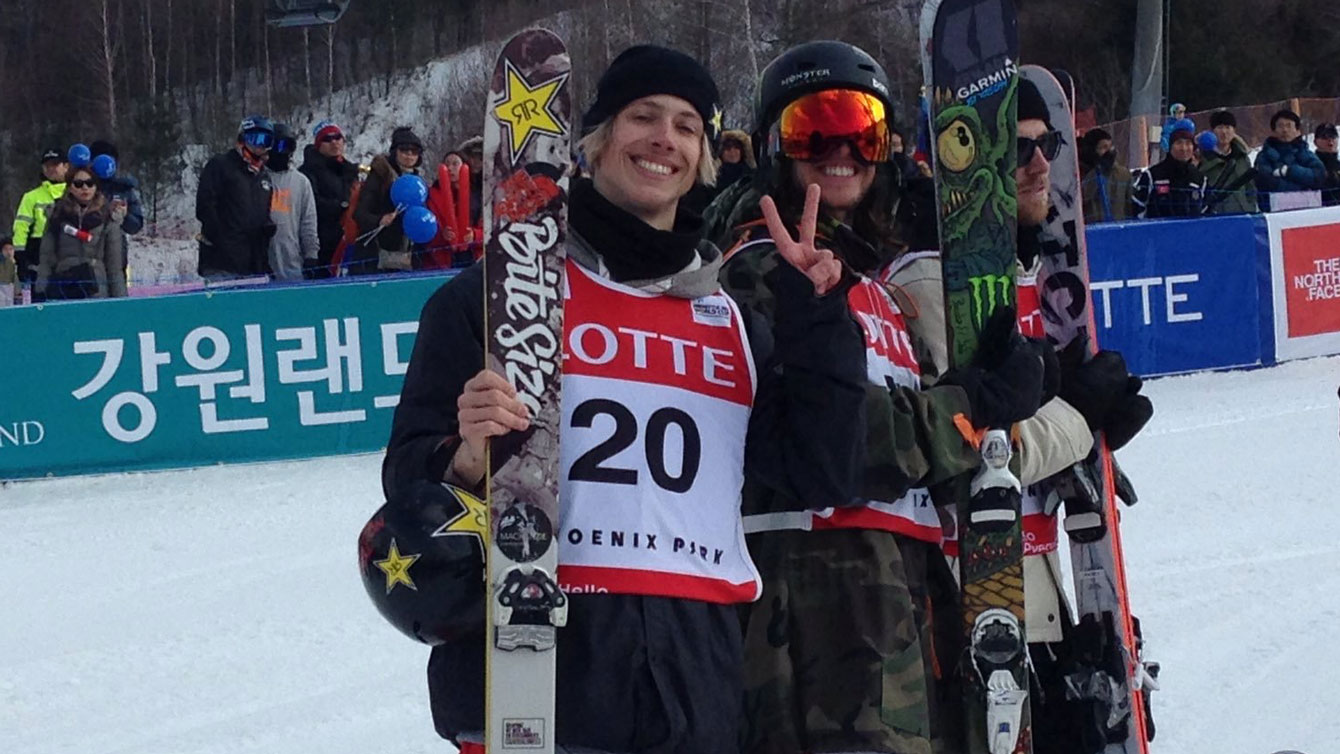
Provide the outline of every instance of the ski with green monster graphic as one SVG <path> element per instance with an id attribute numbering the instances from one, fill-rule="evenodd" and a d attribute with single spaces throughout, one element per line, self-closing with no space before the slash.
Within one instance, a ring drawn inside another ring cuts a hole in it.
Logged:
<path id="1" fill-rule="evenodd" d="M 1012 0 L 925 0 L 920 23 L 922 61 L 931 113 L 931 140 L 942 258 L 950 368 L 974 364 L 984 326 L 998 308 L 1015 306 L 1016 251 L 1016 105 L 1018 36 Z M 967 648 L 958 665 L 965 687 L 966 744 L 970 753 L 1026 754 L 1032 751 L 1027 647 L 1025 636 L 1021 490 L 1008 427 L 992 427 L 980 437 L 982 464 L 972 481 L 970 500 L 958 508 L 959 561 Z"/>

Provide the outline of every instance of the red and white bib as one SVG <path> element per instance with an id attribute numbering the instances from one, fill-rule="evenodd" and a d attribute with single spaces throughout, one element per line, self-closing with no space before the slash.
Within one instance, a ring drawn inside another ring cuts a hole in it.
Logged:
<path id="1" fill-rule="evenodd" d="M 893 299 L 880 283 L 865 277 L 848 292 L 849 309 L 865 335 L 867 376 L 871 383 L 882 386 L 921 389 L 921 372 L 911 342 L 903 314 Z M 812 525 L 814 529 L 859 528 L 887 530 L 932 543 L 940 544 L 942 535 L 939 517 L 926 489 L 916 487 L 894 501 L 868 501 L 860 506 L 826 509 L 815 512 Z"/>
<path id="2" fill-rule="evenodd" d="M 560 586 L 569 593 L 603 592 L 687 598 L 719 603 L 751 602 L 761 591 L 759 576 L 747 552 L 740 512 L 745 440 L 756 380 L 740 314 L 731 298 L 720 293 L 693 300 L 650 294 L 608 281 L 568 261 L 565 307 L 561 444 Z"/>

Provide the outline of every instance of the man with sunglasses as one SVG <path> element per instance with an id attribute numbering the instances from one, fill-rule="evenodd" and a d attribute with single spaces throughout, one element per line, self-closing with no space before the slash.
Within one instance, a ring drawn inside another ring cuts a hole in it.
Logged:
<path id="1" fill-rule="evenodd" d="M 341 128 L 332 121 L 323 120 L 312 131 L 314 143 L 305 146 L 300 171 L 311 183 L 316 203 L 319 244 L 317 263 L 304 271 L 309 278 L 328 278 L 331 260 L 344 234 L 343 219 L 352 201 L 352 191 L 359 177 L 359 166 L 345 158 L 347 139 Z"/>
<path id="2" fill-rule="evenodd" d="M 1017 423 L 1024 499 L 1026 626 L 1035 664 L 1051 668 L 1070 621 L 1063 599 L 1056 518 L 1044 510 L 1045 479 L 1084 459 L 1092 448 L 1094 428 L 1109 429 L 1114 448 L 1129 440 L 1153 413 L 1147 398 L 1128 391 L 1130 377 L 1119 354 L 1110 352 L 1081 365 L 1076 351 L 1062 356 L 1059 379 L 1046 390 L 1048 397 L 1035 414 Z M 1041 247 L 1040 232 L 1050 210 L 1051 164 L 1063 146 L 1060 133 L 1053 129 L 1045 100 L 1031 82 L 1018 81 L 1017 171 L 1018 272 L 1016 276 L 1019 330 L 1028 337 L 1044 336 L 1040 299 L 1036 287 Z M 922 372 L 928 382 L 938 385 L 935 374 L 944 374 L 948 362 L 941 266 L 937 252 L 911 252 L 891 264 L 886 279 L 911 300 L 905 308 L 919 313 L 907 321 L 915 340 L 928 350 Z M 936 633 L 935 652 L 941 661 L 961 655 L 957 606 L 932 589 Z M 1070 732 L 1053 730 L 1055 720 L 1068 721 L 1067 715 L 1047 715 L 1034 711 L 1034 752 L 1072 751 Z M 944 706 L 940 726 L 953 745 L 962 745 L 952 737 L 963 729 L 954 716 L 960 704 L 952 670 L 941 698 Z M 956 562 L 957 541 L 953 518 L 947 515 L 944 528 L 946 556 Z M 1055 672 L 1042 679 L 1050 699 L 1065 700 L 1064 690 L 1055 693 Z"/>
<path id="3" fill-rule="evenodd" d="M 226 280 L 269 273 L 268 248 L 276 227 L 270 217 L 272 186 L 270 173 L 266 170 L 266 159 L 276 140 L 275 127 L 270 119 L 262 116 L 251 116 L 241 120 L 235 148 L 212 157 L 206 164 L 200 176 L 196 200 L 196 215 L 201 224 L 201 232 L 198 271 L 206 280 Z"/>

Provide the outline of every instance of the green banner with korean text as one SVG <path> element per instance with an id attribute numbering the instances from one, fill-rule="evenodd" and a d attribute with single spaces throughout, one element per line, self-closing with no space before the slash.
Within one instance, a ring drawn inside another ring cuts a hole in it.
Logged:
<path id="1" fill-rule="evenodd" d="M 384 447 L 416 335 L 421 307 L 447 277 L 425 276 L 197 292 L 160 297 L 65 302 L 0 309 L 0 337 L 9 367 L 0 378 L 0 480 L 207 465 L 375 451 Z"/>

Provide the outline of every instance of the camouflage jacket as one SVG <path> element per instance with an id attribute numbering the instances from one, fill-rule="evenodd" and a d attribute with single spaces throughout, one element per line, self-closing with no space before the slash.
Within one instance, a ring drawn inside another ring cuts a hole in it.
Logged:
<path id="1" fill-rule="evenodd" d="M 851 505 L 870 499 L 893 500 L 915 487 L 935 487 L 946 483 L 965 484 L 980 459 L 955 426 L 953 416 L 970 412 L 966 395 L 959 387 L 945 386 L 922 390 L 863 383 L 864 403 L 859 422 L 847 426 L 863 427 Z M 776 322 L 779 311 L 778 289 L 770 282 L 786 264 L 771 243 L 759 243 L 740 250 L 742 243 L 767 238 L 767 229 L 757 222 L 759 190 L 739 183 L 722 194 L 705 213 L 710 238 L 723 248 L 731 248 L 722 272 L 722 287 L 743 309 L 755 312 L 767 321 Z M 746 480 L 744 508 L 746 514 L 812 508 L 816 506 L 784 498 L 784 493 L 752 487 Z M 865 373 L 865 345 L 863 339 L 839 351 L 832 349 L 830 355 Z M 785 364 L 759 364 L 760 383 L 766 374 L 785 369 Z M 849 312 L 843 313 L 853 330 L 859 329 Z M 925 351 L 914 341 L 919 353 Z M 834 249 L 842 257 L 842 248 Z"/>

